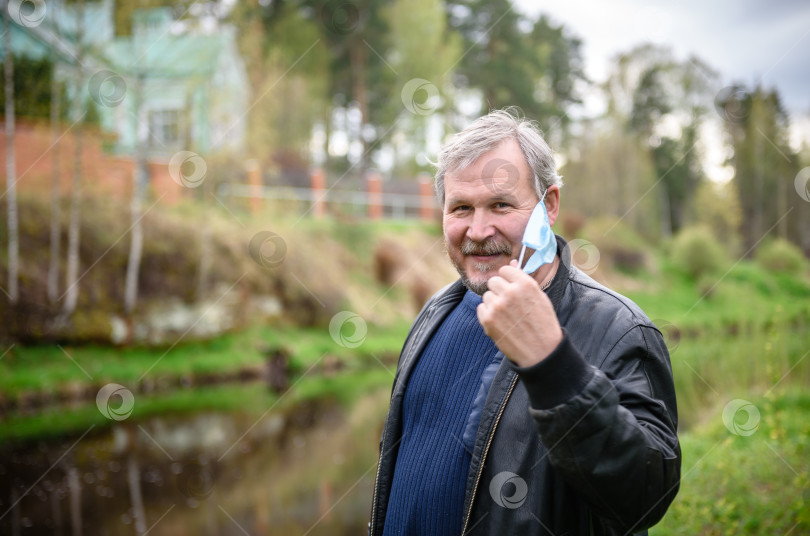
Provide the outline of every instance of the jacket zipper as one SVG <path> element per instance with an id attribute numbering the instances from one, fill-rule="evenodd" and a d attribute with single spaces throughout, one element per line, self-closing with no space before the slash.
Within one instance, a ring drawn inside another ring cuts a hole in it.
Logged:
<path id="1" fill-rule="evenodd" d="M 369 536 L 373 536 L 374 532 L 376 517 L 376 507 L 379 489 L 378 488 L 380 475 L 384 452 L 385 442 L 385 431 L 386 427 L 384 426 L 383 438 L 382 439 L 380 451 L 380 461 L 379 459 L 375 480 L 373 500 L 372 508 L 371 523 L 369 532 Z"/>
<path id="2" fill-rule="evenodd" d="M 477 491 L 483 471 L 484 465 L 494 434 L 504 410 L 518 379 L 517 375 L 515 375 L 508 390 L 505 398 L 501 406 L 492 429 L 488 438 L 478 471 L 470 502 L 466 516 L 462 532 L 462 536 L 466 534 L 468 525 Z"/>

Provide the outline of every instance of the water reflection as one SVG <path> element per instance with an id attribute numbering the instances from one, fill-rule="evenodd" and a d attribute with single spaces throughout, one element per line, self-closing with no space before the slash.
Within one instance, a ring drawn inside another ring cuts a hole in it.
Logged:
<path id="1" fill-rule="evenodd" d="M 347 413 L 334 403 L 308 403 L 283 412 L 274 412 L 259 420 L 240 413 L 205 413 L 148 419 L 140 422 L 123 421 L 107 429 L 90 429 L 83 437 L 0 447 L 0 533 L 15 535 L 69 535 L 88 534 L 113 535 L 212 535 L 365 534 L 374 474 L 379 429 L 385 404 L 369 398 Z"/>

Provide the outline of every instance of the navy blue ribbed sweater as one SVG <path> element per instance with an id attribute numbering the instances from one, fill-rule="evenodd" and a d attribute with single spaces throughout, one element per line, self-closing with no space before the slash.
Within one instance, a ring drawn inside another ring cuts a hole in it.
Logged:
<path id="1" fill-rule="evenodd" d="M 482 373 L 489 382 L 494 372 L 493 358 L 497 350 L 492 340 L 485 335 L 476 317 L 476 308 L 481 302 L 480 296 L 468 291 L 460 303 L 448 316 L 430 340 L 410 376 L 403 402 L 403 429 L 386 516 L 384 536 L 403 535 L 424 536 L 458 534 L 462 531 L 465 484 L 481 408 L 473 412 L 474 405 L 482 407 L 488 386 L 482 386 Z"/>

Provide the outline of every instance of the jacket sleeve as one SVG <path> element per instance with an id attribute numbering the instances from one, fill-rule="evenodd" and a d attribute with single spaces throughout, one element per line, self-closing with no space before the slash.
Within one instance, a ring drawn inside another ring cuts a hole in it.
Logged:
<path id="1" fill-rule="evenodd" d="M 677 421 L 674 388 L 668 354 L 661 334 L 652 326 L 636 325 L 627 331 L 616 343 L 602 362 L 601 369 L 588 364 L 565 332 L 561 343 L 545 360 L 533 366 L 517 369 L 530 397 L 530 412 L 535 421 L 553 469 L 560 473 L 569 485 L 580 492 L 603 523 L 623 532 L 642 531 L 660 521 L 679 489 L 681 455 L 676 431 Z"/>

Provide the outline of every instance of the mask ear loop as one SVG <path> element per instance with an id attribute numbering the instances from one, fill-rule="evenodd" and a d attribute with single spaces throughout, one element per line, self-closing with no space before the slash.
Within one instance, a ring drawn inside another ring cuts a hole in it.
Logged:
<path id="1" fill-rule="evenodd" d="M 526 249 L 526 247 L 525 243 L 523 243 L 519 257 L 518 264 L 519 268 L 523 269 L 523 261 Z M 548 191 L 548 187 L 545 192 L 543 194 L 539 202 L 539 203 L 543 203 L 545 198 Z M 527 225 L 528 227 L 528 222 Z M 524 232 L 525 234 L 525 229 Z"/>

